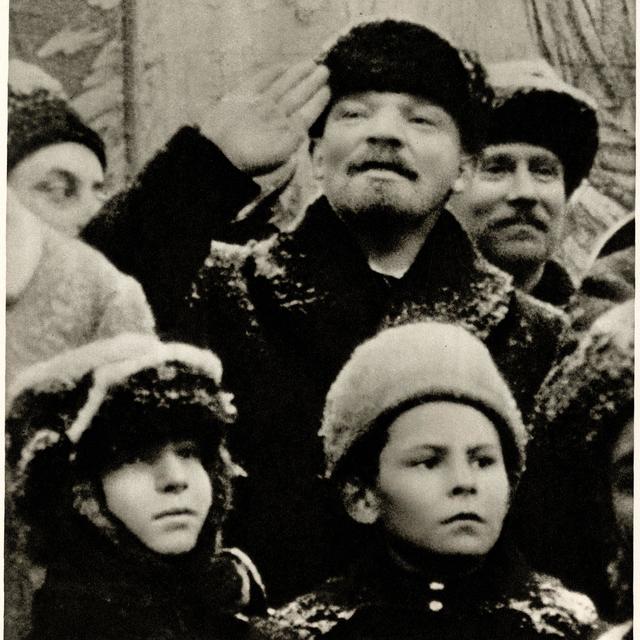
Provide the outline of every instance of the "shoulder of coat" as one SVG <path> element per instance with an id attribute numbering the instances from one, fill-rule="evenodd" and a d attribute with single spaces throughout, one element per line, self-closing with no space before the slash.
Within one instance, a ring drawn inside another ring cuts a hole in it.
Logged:
<path id="1" fill-rule="evenodd" d="M 279 628 L 288 628 L 296 630 L 296 637 L 303 639 L 319 637 L 327 633 L 338 623 L 349 619 L 353 616 L 357 608 L 354 603 L 343 602 L 344 598 L 340 598 L 338 582 L 330 581 L 321 589 L 301 596 L 280 608 L 275 610 L 270 610 L 269 620 L 271 624 Z"/>
<path id="2" fill-rule="evenodd" d="M 525 317 L 540 322 L 546 322 L 567 327 L 569 326 L 569 319 L 566 313 L 561 309 L 547 302 L 543 301 L 520 290 L 514 290 L 515 299 Z"/>
<path id="3" fill-rule="evenodd" d="M 577 637 L 588 629 L 595 629 L 598 622 L 598 617 L 594 604 L 587 595 L 566 589 L 558 579 L 543 574 L 533 573 L 529 583 L 529 592 L 527 597 L 510 599 L 508 603 L 509 608 L 520 611 L 528 616 L 538 631 L 563 637 L 568 633 Z"/>

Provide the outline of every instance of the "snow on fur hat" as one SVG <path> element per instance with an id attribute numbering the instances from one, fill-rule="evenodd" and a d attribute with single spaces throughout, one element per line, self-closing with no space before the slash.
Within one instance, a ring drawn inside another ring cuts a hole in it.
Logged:
<path id="1" fill-rule="evenodd" d="M 85 124 L 77 113 L 70 107 L 58 82 L 50 77 L 38 68 L 18 60 L 12 60 L 9 65 L 9 73 L 7 161 L 7 171 L 10 172 L 22 159 L 41 148 L 57 143 L 74 142 L 89 148 L 97 157 L 103 169 L 106 169 L 106 158 L 104 142 L 96 132 Z"/>
<path id="2" fill-rule="evenodd" d="M 323 439 L 326 465 L 326 477 L 332 477 L 354 445 L 377 424 L 381 416 L 392 415 L 399 409 L 405 410 L 429 400 L 448 399 L 469 403 L 488 414 L 500 433 L 503 444 L 513 444 L 514 469 L 507 469 L 514 487 L 524 468 L 527 433 L 514 399 L 485 345 L 477 338 L 461 327 L 437 322 L 421 322 L 386 329 L 357 347 L 333 383 L 327 395 L 320 435 Z"/>
<path id="3" fill-rule="evenodd" d="M 243 471 L 232 462 L 224 444 L 226 425 L 234 421 L 237 412 L 231 401 L 231 395 L 220 390 L 222 367 L 218 358 L 211 352 L 182 343 L 163 343 L 151 335 L 123 334 L 114 338 L 98 341 L 64 353 L 27 369 L 18 376 L 8 393 L 6 431 L 10 440 L 8 462 L 15 470 L 12 492 L 33 513 L 46 497 L 38 495 L 51 480 L 71 473 L 74 492 L 79 486 L 85 494 L 77 496 L 73 507 L 100 528 L 110 532 L 114 526 L 101 507 L 90 477 L 117 455 L 164 438 L 195 437 L 207 446 L 202 454 L 211 455 L 216 470 L 212 482 L 216 496 L 217 522 L 221 521 L 230 505 L 229 479 Z M 188 417 L 183 421 L 171 419 L 174 408 Z M 55 507 L 45 504 L 42 510 Z M 167 418 L 159 420 L 159 412 Z"/>
<path id="4" fill-rule="evenodd" d="M 367 91 L 399 92 L 421 96 L 434 102 L 450 114 L 457 123 L 465 149 L 472 151 L 479 147 L 491 94 L 484 81 L 484 71 L 473 55 L 458 49 L 426 26 L 412 22 L 387 19 L 382 21 L 367 21 L 355 26 L 337 39 L 318 60 L 331 71 L 328 82 L 331 92 L 331 101 L 323 113 L 311 127 L 309 132 L 311 137 L 321 137 L 328 112 L 336 100 L 350 94 Z"/>
<path id="5" fill-rule="evenodd" d="M 537 415 L 547 429 L 550 437 L 558 444 L 557 451 L 571 457 L 581 453 L 598 453 L 594 449 L 601 450 L 603 440 L 612 441 L 622 426 L 626 417 L 632 418 L 634 391 L 634 301 L 630 300 L 612 308 L 597 319 L 581 340 L 576 350 L 560 362 L 548 375 L 537 395 Z"/>
<path id="6" fill-rule="evenodd" d="M 599 142 L 598 135 L 597 104 L 589 95 L 560 79 L 548 62 L 541 60 L 521 60 L 490 64 L 486 66 L 487 78 L 495 94 L 487 134 L 487 144 L 499 144 L 511 142 L 523 142 L 550 149 L 563 163 L 567 196 L 571 194 L 588 175 L 594 161 Z"/>

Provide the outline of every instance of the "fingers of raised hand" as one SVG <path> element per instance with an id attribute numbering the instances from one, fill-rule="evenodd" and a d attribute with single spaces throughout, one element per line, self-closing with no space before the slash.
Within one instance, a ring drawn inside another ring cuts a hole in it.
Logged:
<path id="1" fill-rule="evenodd" d="M 297 115 L 305 132 L 309 129 L 310 126 L 314 123 L 324 110 L 329 102 L 330 98 L 330 89 L 326 86 L 324 86 L 319 90 L 297 111 Z"/>
<path id="2" fill-rule="evenodd" d="M 279 103 L 286 113 L 290 114 L 295 112 L 306 104 L 311 100 L 323 89 L 327 88 L 328 71 L 326 67 L 322 66 L 317 66 L 312 72 L 301 80 L 298 84 L 291 88 L 279 98 Z"/>
<path id="3" fill-rule="evenodd" d="M 289 68 L 272 82 L 270 86 L 266 88 L 262 91 L 277 103 L 289 92 L 294 89 L 319 67 L 313 60 L 304 60 Z"/>

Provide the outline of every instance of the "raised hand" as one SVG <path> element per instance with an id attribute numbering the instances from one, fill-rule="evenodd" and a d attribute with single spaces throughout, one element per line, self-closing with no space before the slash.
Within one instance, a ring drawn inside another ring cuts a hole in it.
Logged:
<path id="1" fill-rule="evenodd" d="M 259 176 L 273 171 L 286 163 L 305 138 L 309 127 L 323 111 L 329 101 L 330 93 L 327 85 L 328 69 L 311 61 L 304 61 L 288 69 L 282 64 L 262 71 L 220 99 L 202 125 L 202 133 L 213 141 L 236 167 L 252 176 Z"/>

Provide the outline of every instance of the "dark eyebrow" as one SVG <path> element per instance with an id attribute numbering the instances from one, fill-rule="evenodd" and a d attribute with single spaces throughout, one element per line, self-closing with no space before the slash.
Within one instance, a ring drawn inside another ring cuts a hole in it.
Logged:
<path id="1" fill-rule="evenodd" d="M 504 153 L 492 153 L 488 155 L 480 154 L 479 158 L 481 162 L 486 161 L 514 162 L 513 158 L 510 154 Z"/>
<path id="2" fill-rule="evenodd" d="M 432 444 L 420 444 L 422 445 L 417 445 L 409 450 L 410 453 L 418 453 L 427 451 L 441 453 L 439 454 L 446 453 L 449 447 Z"/>
<path id="3" fill-rule="evenodd" d="M 468 449 L 468 453 L 472 454 L 476 454 L 480 452 L 488 450 L 491 451 L 496 451 L 500 450 L 500 446 L 496 444 L 488 443 L 477 445 Z"/>

